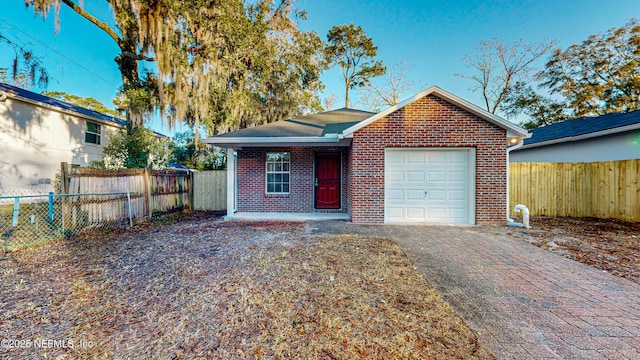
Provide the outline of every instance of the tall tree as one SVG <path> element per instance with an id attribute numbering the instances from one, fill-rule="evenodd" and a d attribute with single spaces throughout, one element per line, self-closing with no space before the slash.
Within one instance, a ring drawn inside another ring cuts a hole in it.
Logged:
<path id="1" fill-rule="evenodd" d="M 367 109 L 378 112 L 384 107 L 392 106 L 397 104 L 401 96 L 414 87 L 415 83 L 407 79 L 407 71 L 412 68 L 403 62 L 396 62 L 388 67 L 385 76 L 373 81 L 361 88 L 359 93 L 360 101 Z"/>
<path id="2" fill-rule="evenodd" d="M 505 104 L 507 111 L 513 115 L 523 113 L 531 117 L 523 126 L 530 127 L 537 127 L 572 118 L 588 115 L 600 115 L 613 112 L 622 112 L 640 109 L 640 25 L 637 20 L 633 19 L 622 27 L 609 29 L 605 34 L 596 34 L 579 44 L 573 44 L 564 50 L 555 49 L 544 69 L 535 76 L 538 83 L 537 89 L 530 84 L 521 84 L 510 95 Z"/>
<path id="3" fill-rule="evenodd" d="M 511 44 L 502 43 L 497 37 L 490 40 L 484 40 L 479 43 L 476 55 L 467 55 L 462 59 L 468 66 L 476 71 L 472 74 L 457 73 L 454 75 L 472 80 L 477 84 L 472 87 L 474 91 L 481 90 L 486 110 L 494 114 L 501 110 L 503 103 L 516 83 L 525 83 L 531 80 L 534 72 L 533 63 L 549 51 L 554 45 L 555 41 L 532 43 L 525 43 L 523 38 Z"/>
<path id="4" fill-rule="evenodd" d="M 42 88 L 47 86 L 49 79 L 49 75 L 40 58 L 35 55 L 27 46 L 16 39 L 13 39 L 5 34 L 0 34 L 0 46 L 10 49 L 14 54 L 10 67 L 0 67 L 0 82 L 10 82 L 19 87 L 24 88 L 31 88 L 37 86 Z"/>
<path id="5" fill-rule="evenodd" d="M 591 36 L 580 44 L 571 45 L 565 50 L 558 49 L 554 51 L 552 56 L 541 75 L 543 81 L 542 86 L 546 88 L 553 94 L 559 94 L 567 100 L 568 106 L 576 117 L 587 115 L 599 115 L 614 112 L 623 112 L 640 108 L 640 25 L 637 20 L 633 19 L 622 27 L 609 29 L 605 34 L 597 34 Z"/>
<path id="6" fill-rule="evenodd" d="M 203 123 L 211 133 L 240 127 L 250 114 L 269 114 L 258 121 L 270 121 L 309 104 L 320 102 L 309 93 L 321 87 L 318 80 L 323 64 L 314 57 L 314 47 L 321 48 L 317 34 L 299 32 L 296 19 L 303 15 L 292 6 L 291 0 L 256 0 L 246 4 L 241 0 L 155 0 L 108 0 L 115 18 L 115 28 L 89 13 L 72 0 L 25 0 L 28 6 L 33 6 L 37 13 L 47 16 L 52 8 L 56 10 L 56 19 L 61 5 L 66 6 L 105 32 L 121 49 L 115 60 L 122 76 L 122 87 L 119 100 L 126 110 L 129 129 L 142 126 L 146 115 L 157 109 L 167 118 L 169 126 L 183 120 L 197 131 Z M 154 62 L 157 70 L 153 72 L 140 66 L 142 62 Z M 287 67 L 288 60 L 295 64 Z"/>
<path id="7" fill-rule="evenodd" d="M 176 133 L 174 136 L 170 146 L 171 152 L 169 159 L 172 162 L 186 166 L 193 169 L 202 170 L 217 170 L 224 169 L 226 165 L 226 157 L 223 150 L 218 148 L 212 147 L 196 148 L 196 142 L 193 140 L 195 135 L 193 131 L 187 130 L 188 131 Z"/>
<path id="8" fill-rule="evenodd" d="M 570 118 L 566 105 L 562 102 L 548 96 L 544 96 L 535 91 L 531 85 L 519 82 L 510 90 L 509 94 L 502 105 L 502 110 L 508 117 L 512 118 L 524 113 L 529 118 L 520 123 L 526 129 L 532 129 L 557 122 L 566 120 Z"/>
<path id="9" fill-rule="evenodd" d="M 70 94 L 65 92 L 59 91 L 41 91 L 41 94 L 47 96 L 79 106 L 104 114 L 109 115 L 116 117 L 118 114 L 115 110 L 109 109 L 105 104 L 98 100 L 90 97 L 82 97 L 78 95 Z"/>
<path id="10" fill-rule="evenodd" d="M 371 78 L 385 74 L 386 69 L 380 61 L 374 60 L 378 48 L 373 42 L 372 38 L 367 37 L 365 33 L 360 26 L 350 25 L 333 26 L 329 31 L 327 37 L 328 43 L 327 50 L 327 54 L 342 70 L 343 77 L 345 82 L 345 107 L 349 107 L 349 90 L 367 85 Z"/>

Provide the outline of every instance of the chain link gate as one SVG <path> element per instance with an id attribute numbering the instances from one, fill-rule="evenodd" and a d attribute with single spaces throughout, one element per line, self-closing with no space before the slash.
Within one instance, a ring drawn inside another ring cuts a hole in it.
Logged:
<path id="1" fill-rule="evenodd" d="M 0 197 L 0 245 L 4 252 L 12 251 L 64 237 L 68 237 L 95 229 L 105 229 L 132 226 L 131 196 L 129 192 L 114 192 L 109 193 L 59 194 L 37 195 L 5 194 Z"/>

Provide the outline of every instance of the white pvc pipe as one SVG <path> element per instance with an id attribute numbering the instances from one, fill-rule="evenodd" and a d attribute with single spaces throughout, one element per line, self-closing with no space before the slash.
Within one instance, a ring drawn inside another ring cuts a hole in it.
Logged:
<path id="1" fill-rule="evenodd" d="M 518 212 L 522 211 L 522 224 L 516 222 L 511 219 L 508 219 L 512 221 L 511 222 L 507 221 L 507 224 L 513 226 L 523 227 L 526 229 L 530 229 L 529 222 L 529 209 L 525 206 L 521 204 L 517 204 L 513 209 L 513 212 Z"/>
<path id="2" fill-rule="evenodd" d="M 522 227 L 523 225 L 514 222 L 510 217 L 510 185 L 509 175 L 510 163 L 510 152 L 519 148 L 524 145 L 524 139 L 520 138 L 516 144 L 507 148 L 506 153 L 506 167 L 507 171 L 506 178 L 506 213 L 507 225 L 512 226 L 517 226 Z M 530 138 L 530 133 L 529 136 Z"/>

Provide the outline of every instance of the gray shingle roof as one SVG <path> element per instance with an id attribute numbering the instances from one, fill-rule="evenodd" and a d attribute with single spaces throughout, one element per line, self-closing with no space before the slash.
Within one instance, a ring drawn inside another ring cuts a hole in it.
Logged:
<path id="1" fill-rule="evenodd" d="M 635 124 L 640 124 L 640 109 L 632 112 L 607 114 L 595 117 L 584 117 L 565 121 L 530 130 L 532 137 L 524 140 L 524 146 L 531 145 L 538 143 L 556 140 L 589 134 Z"/>
<path id="2" fill-rule="evenodd" d="M 4 83 L 0 83 L 0 91 L 3 91 L 9 94 L 13 94 L 21 97 L 59 108 L 64 110 L 71 111 L 97 119 L 102 121 L 115 123 L 121 126 L 126 126 L 126 121 L 112 116 L 107 115 L 62 101 L 43 95 L 39 94 L 17 87 Z"/>
<path id="3" fill-rule="evenodd" d="M 342 131 L 376 114 L 375 113 L 347 108 L 343 108 L 317 114 L 309 115 L 296 118 L 279 121 L 251 128 L 248 128 L 215 136 L 219 138 L 223 137 L 242 138 L 269 137 L 300 137 L 323 136 L 327 134 L 341 134 Z"/>

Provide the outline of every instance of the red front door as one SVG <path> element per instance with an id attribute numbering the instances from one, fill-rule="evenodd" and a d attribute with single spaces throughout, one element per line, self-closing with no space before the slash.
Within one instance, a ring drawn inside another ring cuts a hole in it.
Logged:
<path id="1" fill-rule="evenodd" d="M 338 209 L 342 205 L 340 204 L 341 166 L 340 153 L 320 153 L 316 154 L 315 181 L 315 208 L 320 209 Z"/>

